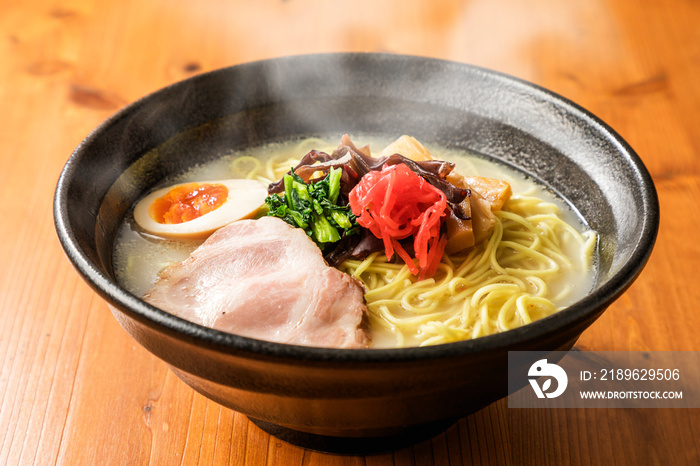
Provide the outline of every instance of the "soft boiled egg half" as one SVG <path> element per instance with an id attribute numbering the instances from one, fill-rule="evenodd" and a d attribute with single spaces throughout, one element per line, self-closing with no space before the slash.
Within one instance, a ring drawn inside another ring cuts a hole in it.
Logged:
<path id="1" fill-rule="evenodd" d="M 242 179 L 229 179 L 225 180 L 182 183 L 159 189 L 147 195 L 137 203 L 134 209 L 134 218 L 138 225 L 149 233 L 165 237 L 178 239 L 204 239 L 216 230 L 234 221 L 255 216 L 267 196 L 267 187 L 256 180 Z"/>

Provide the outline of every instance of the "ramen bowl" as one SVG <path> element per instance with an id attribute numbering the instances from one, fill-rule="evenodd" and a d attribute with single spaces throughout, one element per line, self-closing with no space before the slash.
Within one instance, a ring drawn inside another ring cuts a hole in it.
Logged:
<path id="1" fill-rule="evenodd" d="M 658 228 L 659 210 L 654 184 L 640 159 L 621 137 L 588 111 L 551 92 L 516 78 L 465 64 L 420 57 L 379 54 L 328 54 L 287 57 L 250 63 L 206 73 L 172 85 L 127 106 L 94 130 L 71 155 L 60 177 L 55 194 L 55 224 L 60 241 L 75 269 L 107 303 L 121 326 L 146 349 L 164 361 L 181 380 L 206 397 L 243 414 L 265 430 L 289 442 L 319 450 L 343 453 L 367 453 L 393 449 L 433 436 L 461 418 L 507 395 L 508 351 L 561 351 L 570 349 L 582 333 L 635 280 L 650 256 Z M 426 347 L 358 350 L 303 347 L 257 340 L 202 327 L 157 309 L 124 289 L 115 279 L 112 254 L 117 229 L 134 202 L 156 183 L 191 166 L 235 150 L 307 136 L 345 133 L 396 136 L 407 133 L 428 144 L 466 150 L 517 168 L 563 198 L 591 229 L 599 233 L 596 278 L 592 291 L 565 310 L 521 328 L 468 341 Z"/>

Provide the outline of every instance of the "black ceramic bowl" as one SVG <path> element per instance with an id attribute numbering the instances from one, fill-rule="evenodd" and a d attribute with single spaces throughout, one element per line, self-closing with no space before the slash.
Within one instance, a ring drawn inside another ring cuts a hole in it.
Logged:
<path id="1" fill-rule="evenodd" d="M 207 397 L 244 414 L 265 429 L 289 441 L 322 450 L 341 452 L 366 452 L 391 449 L 433 435 L 460 418 L 507 395 L 507 352 L 515 350 L 569 350 L 583 331 L 631 284 L 648 260 L 657 232 L 659 217 L 658 201 L 651 178 L 637 155 L 614 131 L 582 108 L 546 90 L 514 78 L 463 64 L 419 57 L 369 54 L 331 54 L 280 58 L 236 66 L 200 75 L 160 90 L 124 108 L 91 133 L 74 152 L 61 175 L 55 194 L 55 223 L 61 243 L 79 273 L 108 302 L 116 319 L 139 343 L 167 363 L 183 381 Z M 167 175 L 232 150 L 301 136 L 344 133 L 395 136 L 409 133 L 425 143 L 471 150 L 518 167 L 558 192 L 600 236 L 597 280 L 591 293 L 564 311 L 525 327 L 480 339 L 431 347 L 388 350 L 348 350 L 301 347 L 255 340 L 201 327 L 158 310 L 123 289 L 115 280 L 111 258 L 116 229 L 135 199 Z"/>

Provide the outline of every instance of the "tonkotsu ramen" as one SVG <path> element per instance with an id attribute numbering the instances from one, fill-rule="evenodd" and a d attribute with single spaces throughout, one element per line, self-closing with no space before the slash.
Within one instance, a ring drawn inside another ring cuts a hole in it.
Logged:
<path id="1" fill-rule="evenodd" d="M 163 310 L 199 324 L 248 337 L 298 345 L 349 348 L 385 348 L 442 344 L 484 336 L 520 327 L 560 311 L 584 296 L 594 284 L 597 237 L 565 203 L 541 184 L 510 167 L 474 154 L 438 147 L 427 148 L 413 137 L 403 136 L 390 143 L 380 138 L 360 137 L 366 145 L 359 147 L 346 135 L 339 140 L 312 138 L 271 144 L 225 155 L 165 181 L 137 202 L 120 227 L 113 256 L 117 281 L 131 292 Z"/>

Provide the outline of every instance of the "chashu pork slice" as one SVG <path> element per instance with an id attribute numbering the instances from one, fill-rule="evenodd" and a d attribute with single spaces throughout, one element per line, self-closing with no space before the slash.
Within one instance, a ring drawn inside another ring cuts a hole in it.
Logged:
<path id="1" fill-rule="evenodd" d="M 216 231 L 184 261 L 173 264 L 164 270 L 152 288 L 144 296 L 144 300 L 161 309 L 187 320 L 222 331 L 263 340 L 316 347 L 367 348 L 369 341 L 363 326 L 367 313 L 363 288 L 357 280 L 338 270 L 327 265 L 319 249 L 301 229 L 294 228 L 278 218 L 264 217 L 257 220 L 243 220 L 232 223 Z"/>

